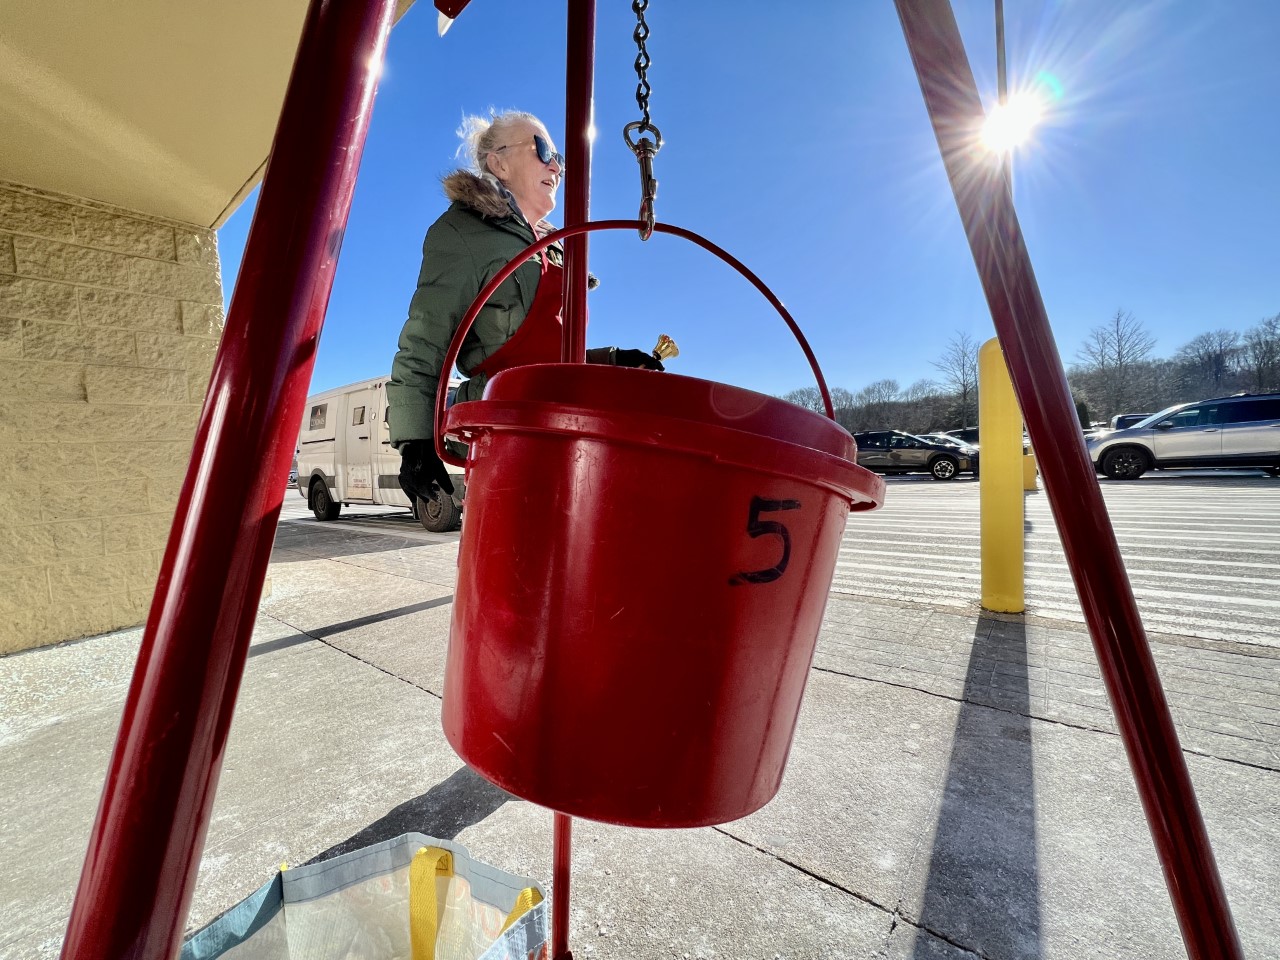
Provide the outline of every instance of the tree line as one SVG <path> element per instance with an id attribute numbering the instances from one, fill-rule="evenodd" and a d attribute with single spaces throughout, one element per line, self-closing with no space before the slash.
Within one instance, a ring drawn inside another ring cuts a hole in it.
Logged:
<path id="1" fill-rule="evenodd" d="M 1107 322 L 1092 328 L 1065 371 L 1082 427 L 1107 420 L 1120 413 L 1153 413 L 1173 404 L 1242 392 L 1255 393 L 1280 391 L 1280 313 L 1242 332 L 1221 328 L 1196 335 L 1168 358 L 1153 358 L 1155 338 L 1131 312 L 1119 308 Z M 931 363 L 939 372 L 937 379 L 924 378 L 903 389 L 895 379 L 881 379 L 855 392 L 841 387 L 829 389 L 838 422 L 851 432 L 880 429 L 896 429 L 919 434 L 977 425 L 979 342 L 966 332 L 958 332 L 948 341 L 941 356 Z M 818 412 L 825 412 L 817 387 L 805 387 L 782 395 L 783 399 Z"/>

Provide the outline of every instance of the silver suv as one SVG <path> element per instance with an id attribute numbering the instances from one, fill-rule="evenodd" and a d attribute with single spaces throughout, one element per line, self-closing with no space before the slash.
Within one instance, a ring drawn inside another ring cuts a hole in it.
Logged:
<path id="1" fill-rule="evenodd" d="M 1100 432 L 1088 439 L 1088 451 L 1097 469 L 1108 477 L 1118 480 L 1135 480 L 1149 469 L 1188 468 L 1259 467 L 1280 477 L 1280 392 L 1257 395 L 1240 395 L 1177 405 L 1153 415 L 1126 429 Z"/>

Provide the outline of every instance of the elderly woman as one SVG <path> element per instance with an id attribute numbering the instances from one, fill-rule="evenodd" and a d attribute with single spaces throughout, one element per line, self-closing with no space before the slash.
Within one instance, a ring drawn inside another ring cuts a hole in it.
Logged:
<path id="1" fill-rule="evenodd" d="M 465 119 L 459 133 L 471 169 L 452 172 L 442 182 L 451 207 L 429 228 L 424 241 L 422 263 L 387 389 L 390 439 L 403 455 L 399 482 L 410 498 L 433 499 L 432 482 L 451 494 L 453 485 L 432 446 L 434 401 L 445 355 L 461 319 L 483 286 L 525 247 L 554 229 L 544 218 L 554 209 L 565 163 L 542 123 L 531 114 L 515 111 Z M 488 377 L 511 366 L 560 361 L 562 249 L 554 245 L 525 263 L 499 287 L 478 315 L 461 348 L 457 367 L 468 378 L 457 391 L 456 403 L 479 398 Z M 610 347 L 587 350 L 587 361 L 663 370 L 654 354 Z"/>

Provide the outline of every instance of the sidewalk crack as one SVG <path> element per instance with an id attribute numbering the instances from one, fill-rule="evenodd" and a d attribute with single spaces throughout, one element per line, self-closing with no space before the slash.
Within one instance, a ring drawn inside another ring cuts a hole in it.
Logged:
<path id="1" fill-rule="evenodd" d="M 900 907 L 891 909 L 871 898 L 801 865 L 781 855 L 742 838 L 721 827 L 711 827 L 716 832 L 744 846 L 776 861 L 828 887 L 882 912 L 890 918 L 890 925 L 886 941 L 886 946 L 900 922 L 925 933 L 961 951 L 966 955 L 984 960 L 994 960 L 994 958 L 965 946 L 957 941 L 903 914 Z"/>
<path id="2" fill-rule="evenodd" d="M 1048 717 L 929 690 L 916 686 L 844 671 L 828 667 L 812 666 L 813 671 L 886 686 L 909 691 L 937 699 L 967 704 L 1060 727 L 1119 738 L 1119 732 L 1085 724 L 1075 723 L 1058 718 Z M 1202 757 L 1242 767 L 1275 773 L 1280 771 L 1280 766 L 1269 766 L 1265 764 L 1211 753 L 1182 744 L 1180 736 L 1179 741 L 1183 754 Z M 1250 742 L 1266 744 L 1266 741 L 1238 738 Z"/>

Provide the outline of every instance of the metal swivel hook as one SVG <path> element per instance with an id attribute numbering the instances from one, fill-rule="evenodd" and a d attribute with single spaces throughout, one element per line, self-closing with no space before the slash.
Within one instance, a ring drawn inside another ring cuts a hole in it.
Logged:
<path id="1" fill-rule="evenodd" d="M 647 225 L 639 231 L 640 238 L 647 241 L 652 235 L 656 219 L 654 203 L 656 199 L 658 183 L 653 174 L 653 160 L 662 145 L 662 135 L 657 127 L 645 121 L 633 121 L 624 127 L 624 140 L 635 155 L 640 166 L 641 188 L 641 203 L 638 217 Z M 632 130 L 638 134 L 651 130 L 657 141 L 643 136 L 637 141 L 632 140 Z"/>

